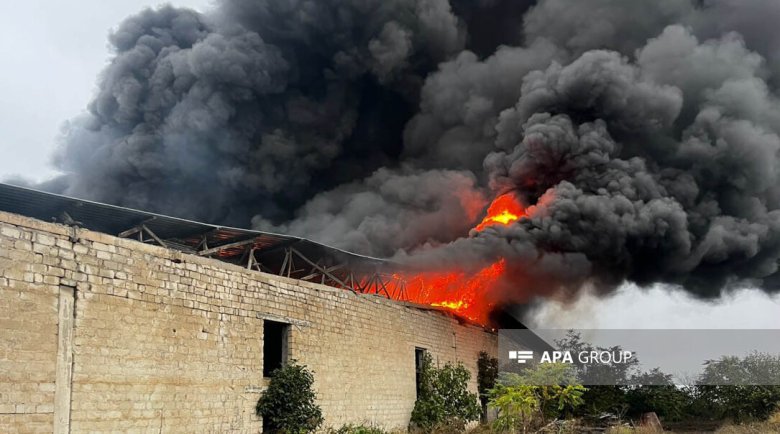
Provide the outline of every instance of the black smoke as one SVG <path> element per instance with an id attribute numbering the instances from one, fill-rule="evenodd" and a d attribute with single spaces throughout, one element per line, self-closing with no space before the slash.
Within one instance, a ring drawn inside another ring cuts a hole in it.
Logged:
<path id="1" fill-rule="evenodd" d="M 613 0 L 544 0 L 536 3 L 506 0 L 223 0 L 205 14 L 169 7 L 145 11 L 123 22 L 110 38 L 115 53 L 84 116 L 71 121 L 56 161 L 66 175 L 49 186 L 67 194 L 201 220 L 289 232 L 357 252 L 438 266 L 473 266 L 502 259 L 525 291 L 529 281 L 570 292 L 586 284 L 606 291 L 627 280 L 643 285 L 658 282 L 676 284 L 707 298 L 735 286 L 756 285 L 775 292 L 780 258 L 780 107 L 777 96 L 780 73 L 780 3 L 768 0 L 663 0 L 652 2 Z M 512 193 L 530 209 L 529 216 L 512 225 L 470 232 L 492 197 Z"/>
<path id="2" fill-rule="evenodd" d="M 58 166 L 69 174 L 68 194 L 204 220 L 246 225 L 255 212 L 281 219 L 315 193 L 372 173 L 377 168 L 393 164 L 402 150 L 401 130 L 417 104 L 417 94 L 426 74 L 440 62 L 464 48 L 465 31 L 446 0 L 344 1 L 224 1 L 207 16 L 190 10 L 167 7 L 145 11 L 124 21 L 110 37 L 115 56 L 100 78 L 99 89 L 85 116 L 72 122 L 57 159 Z"/>

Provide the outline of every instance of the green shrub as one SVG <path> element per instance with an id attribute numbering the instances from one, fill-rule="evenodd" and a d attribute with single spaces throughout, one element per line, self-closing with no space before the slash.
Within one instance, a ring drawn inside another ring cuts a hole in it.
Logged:
<path id="1" fill-rule="evenodd" d="M 379 428 L 361 425 L 356 425 L 348 424 L 336 429 L 331 429 L 327 432 L 330 434 L 386 434 L 386 432 Z"/>
<path id="2" fill-rule="evenodd" d="M 582 385 L 572 384 L 576 379 L 571 366 L 563 364 L 543 364 L 527 369 L 521 374 L 506 374 L 501 376 L 496 387 L 491 390 L 489 405 L 499 410 L 492 427 L 499 432 L 513 432 L 519 429 L 525 432 L 535 427 L 539 427 L 550 420 L 571 415 L 572 411 L 584 403 L 582 397 L 586 390 Z"/>
<path id="3" fill-rule="evenodd" d="M 323 420 L 320 407 L 315 402 L 316 397 L 312 388 L 314 380 L 312 373 L 304 366 L 298 364 L 294 361 L 272 372 L 270 383 L 267 389 L 262 395 L 256 407 L 257 414 L 263 418 L 264 429 L 274 433 L 287 434 L 301 434 L 310 432 L 315 430 L 321 425 Z"/>
<path id="4" fill-rule="evenodd" d="M 429 432 L 435 427 L 447 426 L 459 431 L 463 429 L 468 422 L 478 420 L 481 413 L 477 395 L 468 391 L 467 386 L 470 376 L 469 371 L 461 364 L 453 365 L 448 363 L 442 368 L 433 367 L 431 356 L 426 353 L 423 362 L 419 394 L 411 416 L 411 421 L 413 425 Z"/>
<path id="5" fill-rule="evenodd" d="M 523 432 L 527 432 L 536 422 L 538 418 L 538 412 L 540 408 L 540 403 L 535 391 L 536 386 L 524 385 L 521 384 L 509 386 L 498 384 L 495 388 L 491 390 L 491 397 L 488 405 L 498 409 L 498 415 L 492 425 L 495 432 L 515 432 L 516 429 L 521 428 Z"/>

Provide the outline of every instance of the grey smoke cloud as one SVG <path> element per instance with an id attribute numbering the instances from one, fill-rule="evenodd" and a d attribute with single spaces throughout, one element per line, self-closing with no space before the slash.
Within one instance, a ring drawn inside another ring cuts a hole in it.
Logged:
<path id="1" fill-rule="evenodd" d="M 273 230 L 285 233 L 316 234 L 319 240 L 331 246 L 360 251 L 365 254 L 382 257 L 391 256 L 400 249 L 411 250 L 423 244 L 438 246 L 456 239 L 462 234 L 467 233 L 488 202 L 483 194 L 477 187 L 474 175 L 466 171 L 436 170 L 421 171 L 405 168 L 398 171 L 380 169 L 369 177 L 359 182 L 348 184 L 318 195 L 298 211 L 298 217 L 289 223 L 278 226 L 258 216 L 252 222 L 256 228 Z"/>
<path id="2" fill-rule="evenodd" d="M 559 0 L 545 0 L 537 3 L 523 18 L 523 30 L 526 40 L 546 39 L 570 53 L 573 58 L 593 49 L 604 49 L 613 50 L 625 55 L 632 55 L 635 50 L 643 46 L 648 38 L 654 37 L 667 25 L 684 22 L 701 13 L 703 8 L 695 8 L 695 1 L 661 0 L 650 2 L 638 2 L 615 0 L 589 0 L 583 1 Z M 712 19 L 719 17 L 720 13 L 714 13 Z"/>
<path id="3" fill-rule="evenodd" d="M 168 6 L 146 11 L 127 19 L 109 38 L 116 55 L 100 79 L 99 90 L 84 118 L 73 121 L 58 155 L 58 165 L 70 178 L 64 193 L 205 220 L 247 224 L 252 215 L 262 209 L 270 216 L 279 218 L 316 192 L 368 174 L 390 161 L 400 146 L 391 130 L 406 110 L 428 66 L 463 48 L 464 32 L 446 0 L 362 2 L 282 1 L 246 2 L 225 0 L 209 15 Z M 181 192 L 198 191 L 197 198 Z"/>
<path id="4" fill-rule="evenodd" d="M 58 156 L 58 166 L 69 174 L 49 187 L 73 195 L 198 219 L 293 233 L 361 253 L 432 266 L 477 267 L 503 258 L 515 292 L 575 292 L 584 285 L 605 293 L 626 280 L 641 285 L 669 283 L 706 298 L 731 288 L 753 284 L 776 292 L 780 252 L 780 113 L 776 94 L 780 35 L 771 18 L 780 15 L 776 2 L 757 1 L 744 8 L 732 0 L 635 2 L 612 0 L 518 2 L 439 0 L 348 1 L 224 0 L 206 14 L 168 7 L 143 12 L 125 21 L 110 39 L 117 54 L 100 79 L 100 88 L 85 117 L 73 121 Z M 528 216 L 511 225 L 471 231 L 490 199 L 509 191 L 530 210 Z"/>

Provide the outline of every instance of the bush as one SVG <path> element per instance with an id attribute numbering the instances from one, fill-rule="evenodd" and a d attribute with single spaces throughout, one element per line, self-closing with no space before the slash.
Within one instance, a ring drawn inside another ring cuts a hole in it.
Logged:
<path id="1" fill-rule="evenodd" d="M 323 420 L 320 407 L 315 403 L 316 396 L 312 388 L 314 380 L 312 373 L 303 365 L 299 365 L 294 361 L 272 372 L 269 386 L 259 400 L 256 408 L 257 414 L 263 418 L 264 432 L 269 432 L 284 434 L 301 434 L 310 432 L 315 430 L 321 425 Z"/>
<path id="2" fill-rule="evenodd" d="M 481 412 L 476 394 L 468 391 L 467 386 L 470 376 L 469 371 L 461 364 L 453 365 L 448 363 L 442 368 L 434 368 L 430 354 L 425 353 L 423 362 L 419 394 L 411 416 L 412 424 L 428 432 L 432 432 L 434 428 L 446 426 L 461 432 L 468 422 L 478 420 Z"/>
<path id="3" fill-rule="evenodd" d="M 526 385 L 521 384 L 508 386 L 499 383 L 491 392 L 491 398 L 488 404 L 498 410 L 498 415 L 492 426 L 498 432 L 513 432 L 518 428 L 522 428 L 522 432 L 527 432 L 533 425 L 538 425 L 541 421 L 538 416 L 538 412 L 540 408 L 540 403 L 535 391 L 536 386 Z"/>
<path id="4" fill-rule="evenodd" d="M 498 416 L 493 425 L 498 432 L 508 431 L 513 432 L 519 428 L 525 432 L 534 427 L 538 427 L 550 420 L 566 416 L 583 403 L 582 396 L 587 389 L 577 384 L 572 384 L 576 379 L 571 367 L 563 364 L 542 364 L 526 370 L 521 374 L 507 374 L 500 377 L 499 382 L 490 393 L 490 405 L 498 409 Z"/>
<path id="5" fill-rule="evenodd" d="M 681 421 L 686 415 L 686 409 L 690 408 L 691 400 L 688 390 L 672 385 L 660 386 L 654 385 L 652 386 L 637 386 L 628 390 L 626 394 L 626 400 L 628 407 L 628 414 L 632 417 L 638 417 L 645 413 L 651 412 L 655 412 L 659 418 L 665 421 Z"/>
<path id="6" fill-rule="evenodd" d="M 688 387 L 681 387 L 674 385 L 673 377 L 656 368 L 651 371 L 633 375 L 631 379 L 632 386 L 626 388 L 625 400 L 628 406 L 628 416 L 638 418 L 644 413 L 655 412 L 660 419 L 666 421 L 679 421 L 683 419 L 693 400 L 692 395 L 692 389 Z"/>
<path id="7" fill-rule="evenodd" d="M 327 432 L 330 434 L 386 434 L 386 432 L 379 428 L 361 425 L 356 425 L 348 424 L 341 427 L 337 429 L 331 429 Z"/>

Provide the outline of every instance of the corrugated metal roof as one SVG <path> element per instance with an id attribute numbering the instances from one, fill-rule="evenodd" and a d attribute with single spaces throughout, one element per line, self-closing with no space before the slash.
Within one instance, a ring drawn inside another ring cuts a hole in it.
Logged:
<path id="1" fill-rule="evenodd" d="M 0 210 L 35 218 L 41 220 L 70 224 L 68 216 L 79 226 L 95 231 L 117 236 L 123 232 L 143 224 L 170 247 L 192 253 L 202 250 L 204 238 L 208 249 L 245 240 L 254 239 L 253 246 L 259 254 L 282 247 L 292 246 L 316 260 L 324 256 L 336 258 L 341 262 L 347 262 L 353 265 L 377 265 L 387 263 L 380 259 L 356 254 L 299 237 L 245 229 L 214 225 L 86 200 L 69 197 L 8 184 L 0 183 Z M 224 260 L 229 260 L 244 253 L 245 246 L 221 250 L 217 257 Z"/>

